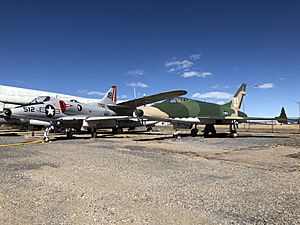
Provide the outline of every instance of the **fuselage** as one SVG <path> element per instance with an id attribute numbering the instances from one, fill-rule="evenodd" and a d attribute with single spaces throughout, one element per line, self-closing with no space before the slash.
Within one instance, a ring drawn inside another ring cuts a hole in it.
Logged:
<path id="1" fill-rule="evenodd" d="M 44 99 L 40 101 L 38 100 L 34 101 L 27 105 L 16 107 L 10 110 L 12 119 L 13 118 L 36 119 L 46 121 L 54 121 L 59 119 L 63 117 L 72 116 L 81 116 L 85 117 L 96 116 L 114 116 L 116 113 L 109 109 L 104 105 L 89 105 L 81 103 L 69 101 L 64 101 L 54 98 L 48 96 L 46 97 L 39 97 Z"/>
<path id="2" fill-rule="evenodd" d="M 172 99 L 159 103 L 154 104 L 149 107 L 142 107 L 139 109 L 143 110 L 144 116 L 147 118 L 161 118 L 162 120 L 167 119 L 175 119 L 179 122 L 181 118 L 186 120 L 184 121 L 188 121 L 206 124 L 227 124 L 231 121 L 225 119 L 234 115 L 235 115 L 235 111 L 227 105 L 222 105 L 200 101 L 183 98 L 178 99 Z M 248 115 L 238 110 L 238 117 L 245 117 Z"/>
<path id="3" fill-rule="evenodd" d="M 224 118 L 228 116 L 230 116 L 235 113 L 234 110 L 229 107 L 225 105 L 221 105 L 213 103 L 206 102 L 194 100 L 188 100 L 190 101 L 178 102 L 166 102 L 158 103 L 151 106 L 154 107 L 169 115 L 169 117 L 174 118 L 178 118 L 199 117 L 209 117 Z M 239 112 L 239 116 L 243 117 L 247 116 L 246 114 L 240 111 Z"/>

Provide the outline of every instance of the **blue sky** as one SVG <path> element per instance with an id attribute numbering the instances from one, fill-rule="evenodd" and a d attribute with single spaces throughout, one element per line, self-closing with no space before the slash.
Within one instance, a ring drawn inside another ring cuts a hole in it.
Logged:
<path id="1" fill-rule="evenodd" d="M 289 116 L 298 115 L 298 107 L 294 100 L 300 100 L 299 82 L 300 78 L 300 1 L 243 0 L 235 1 L 210 0 L 204 1 L 73 1 L 56 0 L 50 1 L 8 1 L 0 0 L 0 84 L 59 92 L 87 97 L 98 97 L 112 85 L 118 85 L 118 93 L 121 98 L 128 99 L 134 98 L 132 86 L 136 86 L 138 95 L 148 94 L 175 89 L 184 89 L 188 91 L 188 96 L 212 102 L 226 102 L 242 82 L 246 82 L 248 86 L 245 108 L 249 116 L 271 116 L 279 114 L 280 107 L 285 106 Z"/>

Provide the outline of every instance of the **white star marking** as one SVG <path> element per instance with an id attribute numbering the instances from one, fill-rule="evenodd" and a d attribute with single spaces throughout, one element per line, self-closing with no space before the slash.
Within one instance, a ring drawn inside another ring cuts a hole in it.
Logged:
<path id="1" fill-rule="evenodd" d="M 49 108 L 46 108 L 47 112 L 47 115 L 54 115 L 54 108 L 53 110 L 50 106 Z"/>

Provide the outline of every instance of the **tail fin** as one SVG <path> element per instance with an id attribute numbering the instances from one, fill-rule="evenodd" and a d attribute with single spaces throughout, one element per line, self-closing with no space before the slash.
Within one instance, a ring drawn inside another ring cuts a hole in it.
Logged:
<path id="1" fill-rule="evenodd" d="M 105 95 L 100 101 L 99 103 L 105 104 L 108 105 L 114 105 L 116 103 L 117 99 L 116 95 L 117 91 L 117 87 L 116 86 L 112 86 Z"/>
<path id="2" fill-rule="evenodd" d="M 238 116 L 238 111 L 240 110 L 244 96 L 246 95 L 246 85 L 247 84 L 243 83 L 235 94 L 233 98 L 230 102 L 226 103 L 225 105 L 231 108 L 235 111 L 235 116 Z"/>
<path id="3" fill-rule="evenodd" d="M 282 107 L 281 112 L 279 116 L 280 117 L 276 117 L 277 121 L 282 124 L 287 124 L 287 117 L 284 107 Z"/>

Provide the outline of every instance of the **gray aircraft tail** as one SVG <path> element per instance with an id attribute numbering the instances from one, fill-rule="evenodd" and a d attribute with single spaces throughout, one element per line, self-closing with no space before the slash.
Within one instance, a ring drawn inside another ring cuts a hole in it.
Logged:
<path id="1" fill-rule="evenodd" d="M 107 105 L 115 105 L 117 100 L 117 94 L 116 96 L 117 92 L 116 93 L 117 89 L 117 86 L 112 86 L 100 101 L 99 103 Z"/>

